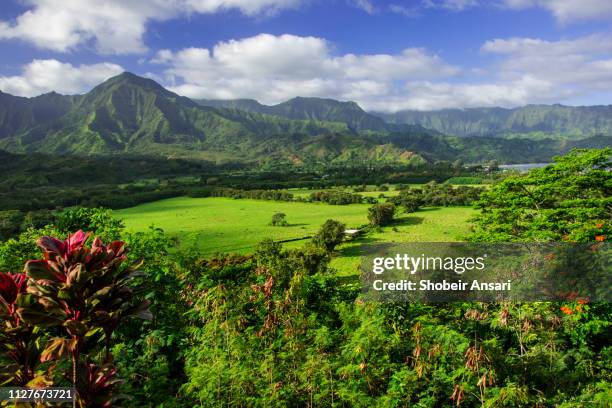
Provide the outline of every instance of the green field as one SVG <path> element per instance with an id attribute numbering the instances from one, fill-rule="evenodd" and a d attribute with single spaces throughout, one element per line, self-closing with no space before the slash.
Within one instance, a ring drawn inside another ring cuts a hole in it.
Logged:
<path id="1" fill-rule="evenodd" d="M 320 203 L 281 202 L 257 200 L 222 198 L 194 198 L 180 197 L 145 204 L 115 212 L 117 217 L 123 219 L 127 228 L 134 231 L 146 230 L 150 225 L 162 228 L 171 235 L 179 238 L 181 245 L 196 246 L 204 256 L 218 252 L 237 252 L 244 253 L 252 251 L 255 245 L 264 239 L 284 240 L 310 236 L 328 219 L 332 218 L 343 222 L 349 227 L 358 227 L 367 223 L 367 204 L 355 204 L 347 206 L 336 206 Z M 282 212 L 286 214 L 289 226 L 284 227 L 269 226 L 272 215 L 277 212 Z"/>
<path id="2" fill-rule="evenodd" d="M 337 270 L 339 275 L 351 275 L 357 273 L 360 257 L 360 244 L 365 243 L 406 242 L 450 242 L 463 240 L 470 230 L 470 224 L 469 219 L 475 215 L 477 211 L 469 207 L 428 207 L 411 214 L 401 214 L 397 216 L 394 225 L 385 227 L 379 232 L 372 232 L 362 239 L 346 243 L 339 247 L 337 255 L 331 262 L 331 266 Z"/>
<path id="3" fill-rule="evenodd" d="M 116 216 L 124 221 L 127 228 L 133 231 L 142 231 L 153 225 L 163 229 L 172 236 L 177 237 L 182 247 L 196 247 L 204 257 L 219 252 L 230 252 L 247 253 L 252 251 L 257 244 L 268 237 L 277 241 L 307 237 L 315 233 L 324 221 L 331 218 L 345 223 L 350 229 L 367 224 L 367 210 L 370 205 L 360 204 L 337 206 L 319 203 L 279 202 L 258 200 L 222 198 L 193 198 L 181 197 L 158 201 L 115 212 Z M 366 242 L 457 241 L 469 232 L 469 219 L 476 211 L 467 207 L 449 207 L 445 208 L 426 208 L 410 214 L 399 213 L 393 226 L 384 227 L 380 232 L 371 232 L 366 237 L 341 245 L 331 265 L 342 274 L 354 274 L 359 261 L 359 245 Z M 268 225 L 274 212 L 286 213 L 289 226 L 275 227 Z M 304 241 L 298 241 L 285 244 L 291 246 L 301 245 Z"/>

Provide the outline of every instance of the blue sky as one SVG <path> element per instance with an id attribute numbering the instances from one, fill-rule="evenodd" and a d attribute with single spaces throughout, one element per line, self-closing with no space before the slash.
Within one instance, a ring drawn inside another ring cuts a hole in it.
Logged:
<path id="1" fill-rule="evenodd" d="M 367 110 L 431 109 L 484 106 L 517 106 L 531 103 L 612 104 L 612 0 L 181 0 L 5 0 L 0 8 L 0 90 L 17 95 L 33 96 L 53 90 L 62 93 L 83 93 L 102 81 L 125 70 L 153 78 L 175 92 L 194 98 L 253 98 L 270 105 L 296 96 L 315 96 L 356 101 Z"/>

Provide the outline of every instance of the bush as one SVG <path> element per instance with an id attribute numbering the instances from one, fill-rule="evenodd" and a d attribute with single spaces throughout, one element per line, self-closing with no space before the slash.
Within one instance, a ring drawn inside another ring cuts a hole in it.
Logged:
<path id="1" fill-rule="evenodd" d="M 275 226 L 286 226 L 289 224 L 286 220 L 286 214 L 285 214 L 281 212 L 276 212 L 272 217 L 272 221 L 271 219 L 270 225 Z"/>
<path id="2" fill-rule="evenodd" d="M 382 203 L 380 204 L 376 204 L 369 208 L 368 213 L 368 219 L 371 225 L 378 227 L 383 226 L 390 224 L 393 220 L 395 212 L 395 205 L 391 203 Z"/>
<path id="3" fill-rule="evenodd" d="M 17 210 L 11 210 L 7 211 L 0 211 L 0 240 L 5 240 L 19 233 L 24 217 L 23 213 Z"/>
<path id="4" fill-rule="evenodd" d="M 346 227 L 344 224 L 336 220 L 328 219 L 321 227 L 317 233 L 313 238 L 313 241 L 317 246 L 325 248 L 329 252 L 333 251 L 337 245 L 343 241 L 345 233 Z"/>

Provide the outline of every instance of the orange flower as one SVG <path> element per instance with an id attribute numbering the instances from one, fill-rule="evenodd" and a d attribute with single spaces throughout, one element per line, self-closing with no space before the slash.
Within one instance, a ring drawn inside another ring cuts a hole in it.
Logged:
<path id="1" fill-rule="evenodd" d="M 578 303 L 581 305 L 587 304 L 588 303 L 588 299 L 582 298 L 578 300 Z"/>
<path id="2" fill-rule="evenodd" d="M 603 235 L 599 235 L 595 236 L 596 241 L 601 242 L 605 241 L 605 238 L 607 238 Z"/>
<path id="3" fill-rule="evenodd" d="M 573 314 L 574 313 L 572 309 L 566 306 L 561 306 L 560 309 L 564 314 L 569 315 Z"/>
<path id="4" fill-rule="evenodd" d="M 577 305 L 575 308 L 576 311 L 581 312 L 583 311 L 583 306 L 581 305 Z"/>
<path id="5" fill-rule="evenodd" d="M 596 226 L 596 228 L 600 229 L 604 227 L 602 226 L 605 224 L 601 223 L 597 223 Z"/>

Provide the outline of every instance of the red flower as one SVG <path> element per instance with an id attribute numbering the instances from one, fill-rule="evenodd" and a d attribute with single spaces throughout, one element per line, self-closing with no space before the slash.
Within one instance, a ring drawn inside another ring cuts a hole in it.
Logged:
<path id="1" fill-rule="evenodd" d="M 561 306 L 560 309 L 564 314 L 569 315 L 573 314 L 574 313 L 572 309 L 566 306 Z"/>
<path id="2" fill-rule="evenodd" d="M 596 236 L 595 237 L 596 241 L 601 242 L 605 241 L 605 236 L 603 235 L 598 235 Z"/>
<path id="3" fill-rule="evenodd" d="M 596 228 L 600 229 L 603 228 L 604 224 L 602 223 L 597 223 L 596 226 Z"/>

